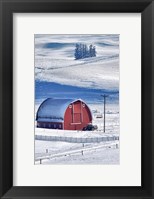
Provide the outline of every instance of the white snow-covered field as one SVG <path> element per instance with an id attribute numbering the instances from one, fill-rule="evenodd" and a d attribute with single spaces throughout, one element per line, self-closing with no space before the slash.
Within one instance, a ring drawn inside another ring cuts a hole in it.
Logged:
<path id="1" fill-rule="evenodd" d="M 50 35 L 42 36 L 44 35 L 39 35 L 35 37 L 35 76 L 36 80 L 54 82 L 61 84 L 81 87 L 118 90 L 119 88 L 119 36 L 117 35 L 64 35 Z M 80 42 L 87 43 L 89 46 L 91 43 L 96 46 L 97 56 L 95 57 L 76 60 L 74 58 L 75 43 Z"/>
<path id="2" fill-rule="evenodd" d="M 103 118 L 96 118 L 97 114 L 104 112 L 97 110 L 101 110 L 101 105 L 94 104 L 92 110 L 96 113 L 93 113 L 93 124 L 96 124 L 98 126 L 98 130 L 92 131 L 73 131 L 61 130 L 49 129 L 35 128 L 35 135 L 54 136 L 66 137 L 79 138 L 93 138 L 119 136 L 119 110 L 117 105 L 109 105 L 106 107 L 107 111 L 106 118 L 106 131 L 104 134 Z M 83 156 L 81 152 L 69 155 L 60 156 L 49 159 L 43 159 L 41 163 L 44 164 L 119 164 L 120 159 L 119 148 L 115 148 L 117 143 L 119 147 L 119 140 L 115 140 L 117 141 L 113 141 L 94 143 L 84 143 L 84 147 L 88 147 L 92 148 L 96 146 L 103 146 L 97 149 L 85 151 Z M 67 142 L 49 141 L 35 140 L 35 158 L 37 159 L 38 157 L 43 158 L 49 155 L 57 155 L 63 152 L 63 153 L 74 150 L 83 148 L 83 143 L 71 143 Z M 35 161 L 35 164 L 40 164 L 40 161 Z"/>
<path id="3" fill-rule="evenodd" d="M 108 143 L 87 143 L 83 145 L 84 144 L 78 143 L 74 143 L 58 142 L 38 141 L 39 140 L 35 141 L 35 148 L 37 151 L 37 153 L 35 153 L 35 164 L 40 164 L 40 160 L 42 157 L 41 164 L 119 164 L 120 159 L 119 156 L 119 145 L 117 144 L 117 140 L 116 142 Z M 62 153 L 65 155 L 58 156 L 58 154 L 60 154 Z M 76 149 L 76 153 L 71 153 L 71 151 L 74 152 Z M 87 147 L 89 149 L 85 151 L 84 151 Z M 43 158 L 46 157 L 48 158 Z"/>
<path id="4" fill-rule="evenodd" d="M 62 84 L 67 85 L 77 86 L 84 87 L 91 87 L 101 89 L 103 84 L 103 88 L 118 90 L 119 84 L 119 72 L 118 74 L 119 66 L 119 59 L 116 55 L 115 57 L 106 59 L 104 57 L 88 58 L 81 61 L 82 60 L 75 60 L 74 61 L 72 65 L 72 60 L 61 60 L 43 59 L 38 59 L 36 63 L 37 65 L 36 70 L 36 75 L 37 79 L 45 81 L 51 81 Z M 111 72 L 112 74 L 114 76 L 111 76 Z M 114 74 L 113 71 L 113 67 L 114 69 Z M 38 61 L 39 64 L 37 64 Z"/>

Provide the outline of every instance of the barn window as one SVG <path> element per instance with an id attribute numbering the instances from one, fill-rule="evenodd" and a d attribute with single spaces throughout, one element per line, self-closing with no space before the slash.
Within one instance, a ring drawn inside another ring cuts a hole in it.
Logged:
<path id="1" fill-rule="evenodd" d="M 72 108 L 72 104 L 71 105 L 70 103 L 69 108 Z"/>
<path id="2" fill-rule="evenodd" d="M 85 107 L 85 104 L 82 104 L 83 107 Z"/>

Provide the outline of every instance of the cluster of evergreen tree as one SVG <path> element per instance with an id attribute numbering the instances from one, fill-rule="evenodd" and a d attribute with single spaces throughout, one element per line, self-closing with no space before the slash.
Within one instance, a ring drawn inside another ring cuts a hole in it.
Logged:
<path id="1" fill-rule="evenodd" d="M 89 47 L 89 49 L 86 44 L 77 43 L 76 46 L 74 55 L 76 60 L 79 59 L 81 59 L 91 57 L 96 57 L 96 49 L 94 45 L 93 47 L 92 43 Z"/>

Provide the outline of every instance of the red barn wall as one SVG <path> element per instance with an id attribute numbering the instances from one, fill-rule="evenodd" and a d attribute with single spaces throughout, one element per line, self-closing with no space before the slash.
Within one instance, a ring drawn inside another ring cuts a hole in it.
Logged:
<path id="1" fill-rule="evenodd" d="M 92 118 L 91 113 L 89 109 L 86 104 L 80 101 L 77 101 L 75 102 L 70 105 L 69 106 L 66 110 L 64 117 L 64 130 L 82 130 L 86 125 L 87 127 L 87 124 L 92 122 Z"/>

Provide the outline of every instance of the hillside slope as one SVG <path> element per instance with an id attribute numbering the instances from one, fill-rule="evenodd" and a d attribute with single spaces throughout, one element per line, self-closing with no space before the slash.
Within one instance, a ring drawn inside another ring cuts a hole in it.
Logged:
<path id="1" fill-rule="evenodd" d="M 97 52 L 97 57 L 75 60 L 74 55 L 75 43 L 84 40 L 84 36 L 74 35 L 74 37 L 67 35 L 64 36 L 60 35 L 46 35 L 46 37 L 40 35 L 35 38 L 35 79 L 41 81 L 53 82 L 58 83 L 64 85 L 69 85 L 87 88 L 103 89 L 110 90 L 119 90 L 119 40 L 117 35 L 104 35 L 102 36 L 96 35 L 92 37 L 86 37 L 85 41 L 89 44 L 92 42 L 95 44 Z"/>

